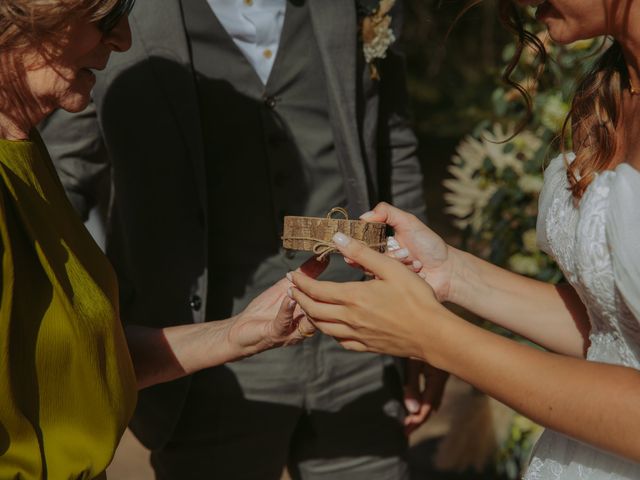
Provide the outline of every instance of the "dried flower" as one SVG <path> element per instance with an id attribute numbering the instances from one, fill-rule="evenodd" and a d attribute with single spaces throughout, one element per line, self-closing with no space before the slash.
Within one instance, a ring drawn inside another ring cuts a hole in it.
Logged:
<path id="1" fill-rule="evenodd" d="M 366 61 L 369 66 L 372 79 L 379 80 L 380 76 L 376 64 L 376 60 L 386 58 L 387 50 L 396 40 L 395 34 L 391 28 L 391 16 L 388 14 L 394 5 L 396 0 L 381 0 L 378 6 L 373 13 L 363 18 L 361 29 L 364 55 Z"/>

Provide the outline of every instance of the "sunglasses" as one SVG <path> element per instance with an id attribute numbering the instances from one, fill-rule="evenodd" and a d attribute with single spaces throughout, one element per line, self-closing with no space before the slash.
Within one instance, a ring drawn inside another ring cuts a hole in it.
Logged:
<path id="1" fill-rule="evenodd" d="M 121 20 L 121 19 L 129 14 L 134 6 L 135 0 L 119 0 L 109 13 L 98 22 L 98 27 L 101 32 L 108 33 L 114 29 Z"/>

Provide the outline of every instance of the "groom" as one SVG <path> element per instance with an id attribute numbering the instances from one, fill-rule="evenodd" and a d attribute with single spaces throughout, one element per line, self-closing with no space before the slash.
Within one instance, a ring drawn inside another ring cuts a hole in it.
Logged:
<path id="1" fill-rule="evenodd" d="M 354 218 L 382 199 L 424 217 L 422 179 L 416 155 L 416 139 L 408 124 L 403 62 L 392 43 L 384 58 L 365 59 L 359 24 L 375 10 L 379 3 L 337 0 L 138 0 L 131 16 L 133 49 L 114 58 L 98 77 L 91 106 L 78 116 L 57 112 L 42 129 L 71 200 L 84 217 L 99 197 L 100 185 L 108 186 L 107 250 L 121 281 L 121 314 L 124 322 L 159 326 L 223 319 L 240 310 L 253 298 L 307 258 L 304 254 L 283 251 L 280 238 L 284 215 L 324 216 L 331 207 L 345 206 Z M 152 452 L 152 462 L 158 479 L 277 479 L 287 463 L 294 478 L 338 480 L 407 479 L 401 383 L 391 358 L 345 351 L 332 339 L 319 334 L 300 345 L 269 352 L 141 392 L 131 429 Z M 344 281 L 362 278 L 359 272 L 337 258 L 323 278 Z M 398 5 L 388 13 L 396 29 L 401 10 Z M 388 40 L 392 31 L 381 30 Z"/>

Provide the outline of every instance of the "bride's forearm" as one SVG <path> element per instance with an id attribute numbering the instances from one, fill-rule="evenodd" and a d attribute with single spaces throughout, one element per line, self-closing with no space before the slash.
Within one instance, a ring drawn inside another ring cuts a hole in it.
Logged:
<path id="1" fill-rule="evenodd" d="M 248 354 L 243 348 L 232 343 L 228 337 L 234 319 L 212 322 L 177 326 L 160 329 L 138 326 L 130 326 L 126 328 L 127 340 L 136 373 L 137 382 L 140 389 L 156 384 L 170 381 L 206 368 L 222 364 L 236 359 Z"/>
<path id="2" fill-rule="evenodd" d="M 437 331 L 425 329 L 420 335 L 424 340 L 424 360 L 457 376 L 544 426 L 636 461 L 640 461 L 640 444 L 636 435 L 640 430 L 640 410 L 636 407 L 640 401 L 640 372 L 626 367 L 602 364 L 542 351 L 499 336 L 468 323 L 446 311 Z"/>
<path id="3" fill-rule="evenodd" d="M 490 321 L 524 337 L 552 351 L 578 357 L 584 356 L 588 343 L 589 324 L 585 309 L 574 290 L 569 285 L 557 286 L 535 280 L 508 271 L 460 250 L 451 249 L 451 253 L 454 257 L 454 267 L 448 300 Z"/>

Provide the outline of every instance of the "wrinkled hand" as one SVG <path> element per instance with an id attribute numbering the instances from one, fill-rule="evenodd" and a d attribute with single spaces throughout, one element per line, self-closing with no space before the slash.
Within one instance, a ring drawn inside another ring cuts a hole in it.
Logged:
<path id="1" fill-rule="evenodd" d="M 450 296 L 451 279 L 453 275 L 454 263 L 453 249 L 448 245 L 435 233 L 414 216 L 384 202 L 377 205 L 373 210 L 362 215 L 361 220 L 386 223 L 394 229 L 394 239 L 389 242 L 389 256 L 399 259 L 405 264 L 410 266 L 414 265 L 420 267 L 411 269 L 417 272 L 433 289 L 440 302 L 446 301 Z"/>
<path id="2" fill-rule="evenodd" d="M 291 290 L 291 295 L 321 331 L 336 338 L 344 347 L 351 350 L 384 353 L 402 357 L 425 358 L 423 340 L 439 326 L 438 318 L 445 310 L 436 299 L 432 290 L 427 283 L 400 263 L 339 233 L 333 239 L 341 253 L 376 275 L 375 279 L 365 282 L 338 283 L 317 281 L 298 273 L 291 275 L 296 288 Z"/>
<path id="3" fill-rule="evenodd" d="M 407 436 L 428 420 L 432 413 L 438 410 L 441 403 L 449 373 L 434 367 L 429 364 L 418 360 L 408 359 L 406 366 L 406 375 L 407 379 L 404 388 L 404 399 L 405 407 L 408 412 L 404 422 L 405 432 Z M 425 379 L 421 383 L 421 378 Z"/>
<path id="4" fill-rule="evenodd" d="M 246 352 L 246 356 L 255 354 L 268 349 L 298 343 L 315 332 L 316 328 L 298 306 L 295 301 L 288 297 L 287 293 L 292 284 L 288 279 L 284 278 L 258 296 L 236 317 L 229 332 L 230 342 L 239 346 L 241 350 Z M 305 278 L 315 278 L 325 270 L 329 261 L 318 261 L 316 257 L 312 257 L 295 272 Z"/>

